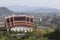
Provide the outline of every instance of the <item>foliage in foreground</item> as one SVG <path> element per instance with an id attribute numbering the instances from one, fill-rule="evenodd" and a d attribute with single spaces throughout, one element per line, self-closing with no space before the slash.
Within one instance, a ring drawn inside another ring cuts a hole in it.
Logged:
<path id="1" fill-rule="evenodd" d="M 24 33 L 23 31 L 23 34 L 28 34 L 23 36 L 18 36 L 14 34 L 14 36 L 10 34 L 12 33 L 9 31 L 4 30 L 0 31 L 0 40 L 60 40 L 60 29 L 59 28 L 54 31 L 51 31 L 47 29 L 41 30 L 40 30 L 35 27 L 33 31 L 32 32 L 28 32 Z M 22 32 L 18 33 L 21 34 L 21 33 Z M 16 32 L 15 31 L 15 33 L 16 33 Z"/>
<path id="2" fill-rule="evenodd" d="M 47 34 L 46 35 L 47 38 L 51 40 L 60 40 L 60 28 L 57 28 L 56 30 Z"/>

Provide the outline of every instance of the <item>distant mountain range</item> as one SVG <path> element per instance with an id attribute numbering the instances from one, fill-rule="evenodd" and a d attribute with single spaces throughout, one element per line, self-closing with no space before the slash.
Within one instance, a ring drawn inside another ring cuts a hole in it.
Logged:
<path id="1" fill-rule="evenodd" d="M 39 7 L 33 7 L 21 6 L 9 6 L 11 7 L 7 7 L 11 10 L 17 12 L 28 12 L 39 13 L 60 13 L 60 10 L 51 8 Z"/>
<path id="2" fill-rule="evenodd" d="M 35 16 L 40 15 L 38 16 L 47 15 L 48 13 L 52 14 L 55 13 L 59 15 L 60 15 L 60 10 L 56 9 L 46 8 L 44 8 L 32 7 L 20 6 L 14 6 L 16 7 L 12 6 L 14 7 L 0 7 L 0 16 L 6 16 L 14 14 L 21 15 L 19 14 L 26 15 L 31 15 Z"/>

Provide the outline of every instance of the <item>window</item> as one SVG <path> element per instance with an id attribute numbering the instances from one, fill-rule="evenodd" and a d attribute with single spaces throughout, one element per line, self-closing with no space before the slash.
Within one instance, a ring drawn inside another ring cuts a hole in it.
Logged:
<path id="1" fill-rule="evenodd" d="M 7 23 L 9 23 L 9 17 L 7 20 Z"/>
<path id="2" fill-rule="evenodd" d="M 15 17 L 17 18 L 13 18 L 16 20 L 25 20 L 25 17 Z"/>
<path id="3" fill-rule="evenodd" d="M 29 18 L 27 18 L 27 21 L 29 21 Z"/>
<path id="4" fill-rule="evenodd" d="M 9 19 L 12 21 L 10 22 L 13 22 L 13 18 Z"/>
<path id="5" fill-rule="evenodd" d="M 33 19 L 31 19 L 31 22 L 33 22 Z"/>

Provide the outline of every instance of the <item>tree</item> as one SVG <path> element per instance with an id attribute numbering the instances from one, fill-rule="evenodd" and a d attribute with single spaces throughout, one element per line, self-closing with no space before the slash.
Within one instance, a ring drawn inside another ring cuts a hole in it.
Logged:
<path id="1" fill-rule="evenodd" d="M 51 40 L 60 40 L 60 28 L 59 28 L 54 31 L 48 34 L 47 33 L 47 38 Z"/>

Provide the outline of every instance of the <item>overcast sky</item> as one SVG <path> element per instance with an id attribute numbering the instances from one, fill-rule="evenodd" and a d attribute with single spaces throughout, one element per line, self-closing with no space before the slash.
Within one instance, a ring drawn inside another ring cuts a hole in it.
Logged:
<path id="1" fill-rule="evenodd" d="M 20 6 L 24 6 L 35 7 L 44 7 L 55 8 L 60 9 L 60 0 L 0 0 L 0 6 L 18 6 L 16 5 Z"/>

